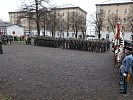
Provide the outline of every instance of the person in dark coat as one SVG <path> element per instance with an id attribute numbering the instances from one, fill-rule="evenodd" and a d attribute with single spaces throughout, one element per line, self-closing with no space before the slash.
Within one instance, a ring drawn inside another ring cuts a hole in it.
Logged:
<path id="1" fill-rule="evenodd" d="M 3 54 L 2 42 L 0 39 L 0 54 Z"/>

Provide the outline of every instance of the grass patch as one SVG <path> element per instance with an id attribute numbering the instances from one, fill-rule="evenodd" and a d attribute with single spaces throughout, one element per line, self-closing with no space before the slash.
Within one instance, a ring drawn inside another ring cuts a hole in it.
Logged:
<path id="1" fill-rule="evenodd" d="M 12 98 L 10 96 L 6 95 L 0 94 L 0 100 L 12 100 Z"/>

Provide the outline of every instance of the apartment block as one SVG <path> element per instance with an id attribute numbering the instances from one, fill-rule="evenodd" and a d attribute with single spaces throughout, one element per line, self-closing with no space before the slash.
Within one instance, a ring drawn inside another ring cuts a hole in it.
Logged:
<path id="1" fill-rule="evenodd" d="M 80 8 L 81 7 L 70 5 L 66 5 L 62 6 L 50 9 L 47 13 L 55 13 L 57 18 L 60 17 L 61 20 L 65 22 L 68 20 L 68 16 L 71 15 L 69 16 L 73 15 L 78 16 L 82 16 L 84 20 L 83 19 L 84 26 L 82 27 L 86 27 L 86 20 L 87 12 Z M 18 24 L 18 17 L 23 13 L 19 11 L 12 11 L 14 12 L 9 12 L 9 17 L 11 25 L 12 24 Z M 29 30 L 29 20 L 27 18 L 23 18 L 19 24 L 23 26 L 25 29 L 25 31 Z M 69 32 L 69 34 L 70 32 L 69 37 L 73 37 L 73 35 L 71 35 L 75 32 L 72 31 L 72 25 L 68 26 L 70 27 Z M 34 25 L 36 25 L 33 21 L 30 27 L 31 30 L 36 30 L 36 26 Z M 66 30 L 63 30 L 63 37 L 66 37 Z M 43 31 L 41 28 L 41 32 L 43 33 Z M 81 30 L 79 30 L 79 33 L 81 33 Z M 57 32 L 58 33 L 59 33 L 58 35 L 61 33 Z"/>
<path id="2" fill-rule="evenodd" d="M 102 33 L 107 33 L 107 34 L 102 34 L 103 36 L 101 37 L 107 37 L 105 36 L 110 35 L 112 36 L 111 37 L 111 39 L 113 34 L 111 35 L 111 33 L 109 35 L 109 31 L 110 33 L 111 31 L 111 28 L 110 28 L 108 20 L 110 16 L 114 14 L 115 15 L 117 15 L 119 20 L 120 20 L 122 25 L 126 25 L 127 23 L 128 14 L 130 11 L 130 9 L 133 9 L 133 0 L 107 0 L 107 1 L 96 4 L 96 13 L 101 12 L 101 10 L 104 14 L 104 20 L 105 18 L 104 23 L 104 27 L 102 27 Z M 129 37 L 128 38 L 129 40 Z"/>

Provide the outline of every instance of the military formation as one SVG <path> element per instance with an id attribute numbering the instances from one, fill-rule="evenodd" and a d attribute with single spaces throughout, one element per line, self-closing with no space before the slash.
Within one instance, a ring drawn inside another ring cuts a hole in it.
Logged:
<path id="1" fill-rule="evenodd" d="M 13 40 L 13 37 L 10 35 L 0 35 L 0 54 L 3 54 L 3 50 L 2 45 L 11 44 Z"/>
<path id="2" fill-rule="evenodd" d="M 91 40 L 93 39 L 87 40 L 83 39 L 71 38 L 65 38 L 49 37 L 43 36 L 39 36 L 35 38 L 34 41 L 34 45 L 39 46 L 53 47 L 57 48 L 55 47 L 59 47 L 63 49 L 68 49 L 81 50 L 95 52 L 99 52 L 103 53 L 101 52 L 105 52 L 109 50 L 110 50 L 110 41 L 104 39 L 102 40 L 95 39 Z"/>

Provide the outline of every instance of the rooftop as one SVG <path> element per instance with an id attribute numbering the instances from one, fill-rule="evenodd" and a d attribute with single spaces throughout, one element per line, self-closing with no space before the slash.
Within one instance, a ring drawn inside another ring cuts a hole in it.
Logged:
<path id="1" fill-rule="evenodd" d="M 66 4 L 64 5 L 56 7 L 59 8 L 68 8 L 75 7 L 79 7 L 71 4 Z"/>
<path id="2" fill-rule="evenodd" d="M 12 25 L 10 23 L 6 22 L 0 22 L 0 27 L 6 27 Z"/>
<path id="3" fill-rule="evenodd" d="M 86 11 L 85 11 L 81 8 L 75 5 L 71 4 L 66 4 L 64 5 L 58 6 L 56 7 L 48 8 L 49 12 L 50 11 L 53 9 L 72 9 L 70 8 L 74 9 L 72 8 L 78 8 L 84 12 L 87 13 Z M 22 9 L 20 9 L 10 12 L 7 13 L 15 13 L 22 12 Z"/>
<path id="4" fill-rule="evenodd" d="M 123 4 L 128 3 L 133 3 L 133 0 L 106 0 L 106 1 L 96 4 L 97 5 L 102 5 L 115 4 L 122 4 L 125 3 Z"/>
<path id="5" fill-rule="evenodd" d="M 60 9 L 58 10 L 63 9 L 71 9 L 78 8 L 87 14 L 87 12 L 83 10 L 83 9 L 78 6 L 71 4 L 67 4 L 59 6 L 58 6 L 54 8 L 51 9 L 55 9 L 57 10 Z"/>

